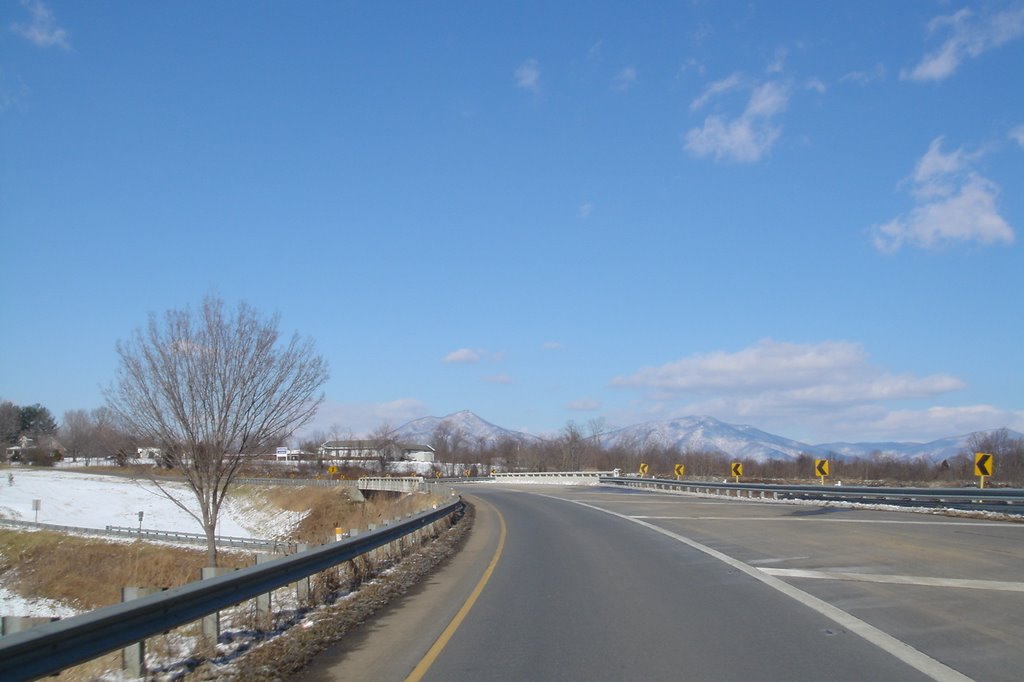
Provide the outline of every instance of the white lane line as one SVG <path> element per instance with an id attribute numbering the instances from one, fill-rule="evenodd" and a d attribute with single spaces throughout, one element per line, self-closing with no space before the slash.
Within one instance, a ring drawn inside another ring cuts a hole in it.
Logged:
<path id="1" fill-rule="evenodd" d="M 795 557 L 771 558 L 752 560 L 746 563 L 750 565 L 758 565 L 784 562 L 809 559 L 809 556 L 793 556 Z"/>
<path id="2" fill-rule="evenodd" d="M 629 518 L 644 520 L 711 520 L 734 521 L 787 521 L 872 524 L 911 525 L 930 525 L 953 526 L 1011 528 L 1024 530 L 1024 524 L 1018 524 L 1002 522 L 939 521 L 890 520 L 866 519 L 852 519 L 817 517 L 792 517 L 788 516 L 772 517 L 699 516 L 633 515 Z"/>
<path id="3" fill-rule="evenodd" d="M 988 590 L 1019 592 L 1024 592 L 1024 583 L 1016 582 L 939 578 L 920 576 L 909 576 L 878 574 L 866 574 L 846 572 L 772 568 L 761 568 L 762 573 L 785 578 L 802 578 L 836 580 L 894 584 Z"/>
<path id="4" fill-rule="evenodd" d="M 756 568 L 703 544 L 648 522 L 576 500 L 538 493 L 534 494 L 576 504 L 626 520 L 678 541 L 708 555 L 790 597 L 882 649 L 913 668 L 939 682 L 969 682 L 971 678 L 944 664 L 904 642 L 835 606 L 824 601 Z"/>

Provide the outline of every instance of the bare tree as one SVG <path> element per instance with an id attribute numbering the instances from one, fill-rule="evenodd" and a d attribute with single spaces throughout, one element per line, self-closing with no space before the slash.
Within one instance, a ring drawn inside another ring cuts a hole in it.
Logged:
<path id="1" fill-rule="evenodd" d="M 73 462 L 77 462 L 78 457 L 86 453 L 92 438 L 93 426 L 88 413 L 84 410 L 69 410 L 64 413 L 59 432 L 60 439 L 66 450 L 66 455 L 71 457 Z"/>
<path id="2" fill-rule="evenodd" d="M 558 440 L 559 460 L 559 466 L 562 471 L 580 471 L 585 447 L 585 437 L 576 423 L 570 420 L 566 424 Z"/>
<path id="3" fill-rule="evenodd" d="M 313 342 L 295 335 L 285 344 L 278 344 L 278 316 L 264 318 L 244 302 L 229 311 L 220 298 L 208 296 L 196 314 L 187 309 L 167 311 L 161 319 L 152 313 L 146 328 L 137 330 L 129 341 L 118 342 L 119 369 L 116 381 L 105 393 L 108 405 L 123 420 L 131 433 L 162 448 L 166 459 L 181 473 L 198 502 L 198 515 L 165 488 L 161 488 L 168 497 L 200 522 L 207 536 L 208 563 L 216 566 L 216 527 L 221 506 L 245 455 L 255 453 L 288 437 L 313 417 L 324 395 L 316 395 L 328 377 L 326 361 L 315 352 Z"/>
<path id="4" fill-rule="evenodd" d="M 435 428 L 430 439 L 430 444 L 434 449 L 437 460 L 441 462 L 451 462 L 451 440 L 454 430 L 451 422 L 447 420 L 442 420 Z"/>
<path id="5" fill-rule="evenodd" d="M 373 431 L 370 437 L 374 447 L 375 447 L 374 454 L 380 470 L 381 476 L 386 473 L 388 463 L 398 458 L 398 447 L 396 430 L 389 422 L 384 422 Z"/>

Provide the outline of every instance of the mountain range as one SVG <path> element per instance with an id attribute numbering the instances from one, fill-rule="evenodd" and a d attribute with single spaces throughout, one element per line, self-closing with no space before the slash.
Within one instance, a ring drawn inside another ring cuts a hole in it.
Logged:
<path id="1" fill-rule="evenodd" d="M 914 459 L 923 458 L 936 463 L 963 452 L 974 433 L 952 436 L 924 443 L 910 442 L 875 442 L 807 444 L 763 431 L 752 426 L 729 424 L 708 416 L 690 416 L 666 420 L 647 422 L 607 432 L 598 437 L 602 447 L 622 446 L 639 449 L 650 446 L 721 452 L 731 457 L 764 461 L 772 459 L 794 459 L 802 454 L 843 458 L 867 457 L 876 453 L 900 459 Z M 503 428 L 486 421 L 470 411 L 465 410 L 442 417 L 425 417 L 411 421 L 396 430 L 397 437 L 409 442 L 430 443 L 438 426 L 443 425 L 453 433 L 460 432 L 465 441 L 473 444 L 482 443 L 488 447 L 507 439 L 524 443 L 540 442 L 545 439 L 526 433 Z M 1024 438 L 1024 434 L 1008 430 L 1008 435 L 1013 438 Z"/>

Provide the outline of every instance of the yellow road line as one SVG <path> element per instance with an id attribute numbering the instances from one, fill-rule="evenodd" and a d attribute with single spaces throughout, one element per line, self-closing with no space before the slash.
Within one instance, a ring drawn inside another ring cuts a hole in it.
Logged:
<path id="1" fill-rule="evenodd" d="M 463 605 L 446 628 L 406 679 L 406 682 L 419 682 L 424 676 L 448 643 L 474 605 L 490 578 L 502 554 L 506 537 L 506 524 L 501 512 L 492 506 L 499 519 L 500 529 L 498 545 L 490 562 L 478 583 Z"/>

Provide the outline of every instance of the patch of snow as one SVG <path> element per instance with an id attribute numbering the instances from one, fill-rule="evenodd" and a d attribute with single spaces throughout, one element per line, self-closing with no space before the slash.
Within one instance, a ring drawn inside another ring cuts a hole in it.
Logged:
<path id="1" fill-rule="evenodd" d="M 143 528 L 201 533 L 202 529 L 198 521 L 171 501 L 151 481 L 108 475 L 90 474 L 74 471 L 32 468 L 18 468 L 8 470 L 14 477 L 13 485 L 8 485 L 6 480 L 0 479 L 0 517 L 60 525 L 103 529 L 108 525 L 138 528 L 139 523 L 138 512 L 143 512 Z M 218 535 L 238 537 L 253 537 L 253 533 L 232 516 L 230 507 L 219 517 Z M 174 482 L 160 483 L 198 516 L 198 505 L 194 495 L 185 484 Z M 33 509 L 33 500 L 39 500 L 38 515 Z"/>
<path id="2" fill-rule="evenodd" d="M 4 588 L 0 584 L 0 604 L 3 604 L 2 615 L 7 616 L 32 617 L 58 617 L 65 618 L 78 614 L 77 610 L 58 601 L 44 598 L 25 598 Z"/>

